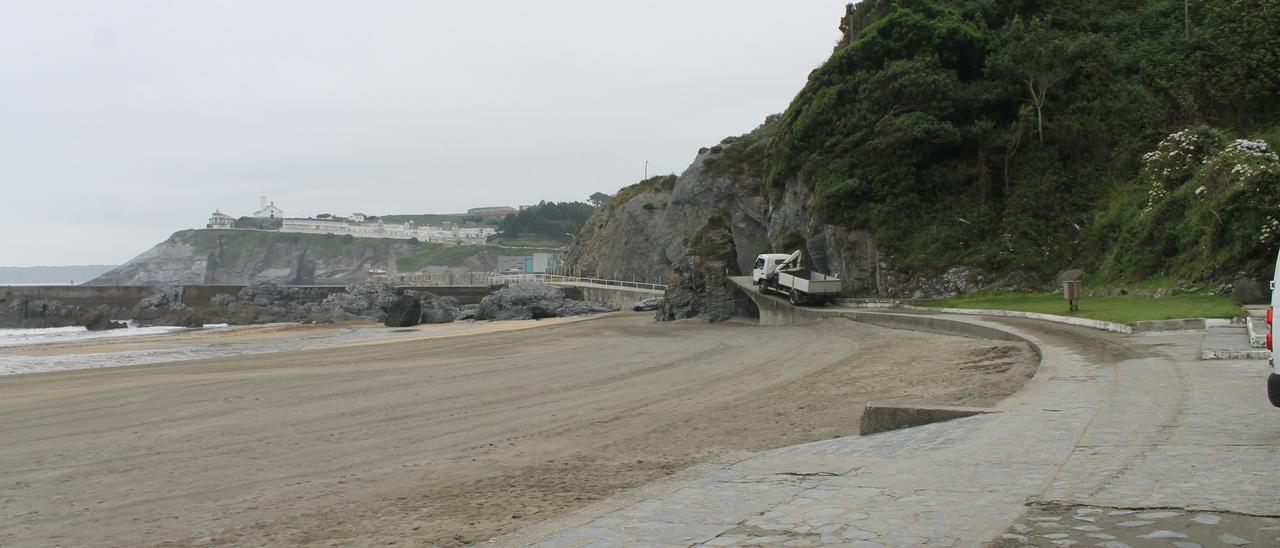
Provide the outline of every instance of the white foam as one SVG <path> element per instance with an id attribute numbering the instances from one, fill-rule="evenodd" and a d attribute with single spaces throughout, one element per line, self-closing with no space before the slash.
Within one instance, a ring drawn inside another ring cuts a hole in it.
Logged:
<path id="1" fill-rule="evenodd" d="M 70 370 L 103 368 L 173 362 L 222 357 L 229 357 L 330 347 L 347 343 L 384 338 L 394 336 L 395 330 L 363 327 L 345 327 L 321 331 L 294 339 L 248 342 L 219 341 L 204 343 L 190 343 L 175 347 L 96 353 L 69 354 L 48 356 L 0 355 L 0 376 Z M 32 330 L 2 330 L 5 331 L 47 332 L 45 343 L 85 340 L 87 332 L 92 334 L 130 331 L 138 335 L 171 333 L 177 331 L 190 331 L 190 328 L 132 328 L 90 333 L 81 328 L 59 328 Z M 28 332 L 27 338 L 41 336 Z M 227 327 L 222 324 L 205 328 Z M 71 338 L 49 340 L 58 336 Z M 15 336 L 5 333 L 0 335 Z"/>
<path id="2" fill-rule="evenodd" d="M 161 326 L 140 327 L 130 321 L 127 328 L 98 331 L 90 331 L 81 326 L 25 329 L 0 329 L 0 347 L 29 346 L 103 339 L 112 339 L 164 334 L 182 331 L 188 331 L 193 328 Z M 205 328 L 227 327 L 225 323 L 224 324 L 206 325 Z"/>

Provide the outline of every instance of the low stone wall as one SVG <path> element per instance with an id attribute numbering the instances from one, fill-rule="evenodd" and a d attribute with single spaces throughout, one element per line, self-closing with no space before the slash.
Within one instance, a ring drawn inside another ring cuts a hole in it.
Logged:
<path id="1" fill-rule="evenodd" d="M 30 300 L 56 300 L 70 305 L 91 306 L 105 305 L 124 308 L 131 307 L 143 298 L 154 294 L 158 288 L 154 286 L 62 286 L 8 286 L 0 287 L 0 310 L 7 309 L 10 304 L 24 297 Z"/>

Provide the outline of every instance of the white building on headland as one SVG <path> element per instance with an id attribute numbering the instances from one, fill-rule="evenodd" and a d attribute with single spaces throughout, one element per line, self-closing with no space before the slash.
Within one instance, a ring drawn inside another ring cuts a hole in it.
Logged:
<path id="1" fill-rule="evenodd" d="M 360 237 L 402 239 L 416 239 L 426 242 L 481 245 L 486 243 L 488 237 L 498 233 L 494 227 L 463 226 L 456 223 L 444 223 L 440 225 L 417 225 L 411 221 L 403 223 L 386 223 L 380 220 L 371 220 L 364 213 L 353 213 L 350 218 L 335 217 L 323 218 L 285 218 L 282 210 L 262 195 L 260 199 L 259 210 L 254 213 L 254 217 L 263 218 L 282 219 L 278 232 L 345 235 Z M 212 229 L 226 229 L 235 228 L 235 218 L 218 210 L 212 214 L 206 227 Z"/>
<path id="2" fill-rule="evenodd" d="M 207 225 L 206 228 L 213 229 L 225 229 L 234 228 L 235 219 L 230 216 L 223 213 L 216 209 L 211 216 Z"/>
<path id="3" fill-rule="evenodd" d="M 284 218 L 284 213 L 282 210 L 275 206 L 273 201 L 269 202 L 266 195 L 262 194 L 260 197 L 259 210 L 254 213 L 253 217 L 264 218 Z"/>
<path id="4" fill-rule="evenodd" d="M 488 237 L 497 233 L 496 229 L 489 227 L 464 227 L 454 223 L 445 223 L 441 225 L 418 225 L 412 222 L 398 223 L 387 223 L 380 221 L 357 221 L 354 214 L 351 219 L 336 218 L 326 219 L 304 218 L 285 218 L 279 231 L 284 232 L 344 235 L 360 237 L 403 239 L 415 238 L 421 241 L 446 243 L 473 244 L 477 245 L 486 243 Z"/>

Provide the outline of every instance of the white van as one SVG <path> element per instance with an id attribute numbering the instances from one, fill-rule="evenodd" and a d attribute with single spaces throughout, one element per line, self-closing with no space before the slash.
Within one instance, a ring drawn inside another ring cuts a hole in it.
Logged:
<path id="1" fill-rule="evenodd" d="M 1278 254 L 1275 270 L 1271 284 L 1271 298 L 1270 305 L 1267 310 L 1266 319 L 1268 326 L 1268 332 L 1266 338 L 1266 348 L 1273 352 L 1270 361 L 1272 369 L 1267 382 L 1269 400 L 1275 407 L 1280 407 L 1280 369 L 1277 365 L 1273 341 L 1275 333 L 1275 325 L 1276 317 L 1280 312 L 1280 294 L 1276 290 L 1280 283 L 1280 254 Z"/>

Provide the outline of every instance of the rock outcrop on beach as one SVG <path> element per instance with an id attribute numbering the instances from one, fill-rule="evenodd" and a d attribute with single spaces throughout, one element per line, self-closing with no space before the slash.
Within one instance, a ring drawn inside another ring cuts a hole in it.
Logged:
<path id="1" fill-rule="evenodd" d="M 388 307 L 386 316 L 383 322 L 386 327 L 409 327 L 417 325 L 421 323 L 422 311 L 422 306 L 418 297 L 410 295 L 404 295 Z"/>
<path id="2" fill-rule="evenodd" d="M 343 291 L 333 291 L 329 288 L 285 286 L 274 282 L 260 282 L 245 286 L 235 295 L 219 294 L 211 298 L 208 315 L 219 323 L 248 324 L 278 322 L 301 322 L 324 323 L 359 320 L 384 320 L 388 309 L 401 297 L 394 285 L 381 281 L 366 281 L 348 285 Z"/>
<path id="3" fill-rule="evenodd" d="M 102 331 L 127 328 L 128 327 L 126 323 L 112 320 L 110 313 L 102 310 L 98 310 L 87 314 L 82 321 L 82 325 L 89 331 Z"/>
<path id="4" fill-rule="evenodd" d="M 167 285 L 158 288 L 153 295 L 141 299 L 134 309 L 133 318 L 137 320 L 143 325 L 171 326 L 184 327 L 202 327 L 205 322 L 203 316 L 195 310 L 188 307 L 183 301 L 184 286 Z"/>
<path id="5" fill-rule="evenodd" d="M 475 320 L 522 320 L 586 315 L 613 311 L 617 309 L 609 305 L 570 298 L 564 289 L 555 286 L 542 284 L 517 284 L 501 289 L 484 298 L 475 312 Z"/>
<path id="6" fill-rule="evenodd" d="M 21 297 L 11 302 L 0 311 L 0 328 L 43 328 L 77 326 L 83 326 L 91 330 L 115 329 L 128 326 L 113 320 L 130 318 L 131 314 L 126 309 L 103 305 L 90 307 L 67 303 L 54 299 L 36 299 Z"/>
<path id="7" fill-rule="evenodd" d="M 458 316 L 462 307 L 457 298 L 445 296 L 441 297 L 424 291 L 414 292 L 419 298 L 421 305 L 421 323 L 432 324 L 448 323 L 454 321 Z"/>

